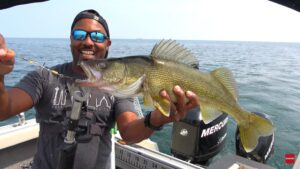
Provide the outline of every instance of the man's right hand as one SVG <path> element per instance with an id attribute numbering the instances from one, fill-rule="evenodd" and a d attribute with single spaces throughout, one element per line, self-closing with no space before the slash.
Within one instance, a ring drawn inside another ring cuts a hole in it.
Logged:
<path id="1" fill-rule="evenodd" d="M 15 53 L 13 50 L 9 49 L 6 48 L 6 45 L 4 37 L 0 34 L 0 76 L 4 76 L 6 74 L 10 73 L 13 69 L 14 63 L 15 63 L 14 59 Z"/>

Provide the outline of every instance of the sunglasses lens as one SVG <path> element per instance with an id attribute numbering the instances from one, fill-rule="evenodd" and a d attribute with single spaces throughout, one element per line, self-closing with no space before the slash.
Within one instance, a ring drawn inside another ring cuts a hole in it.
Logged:
<path id="1" fill-rule="evenodd" d="M 74 31 L 73 32 L 73 38 L 76 40 L 84 40 L 86 38 L 87 34 L 88 33 L 82 30 L 76 30 Z"/>
<path id="2" fill-rule="evenodd" d="M 91 34 L 90 35 L 92 40 L 96 42 L 100 42 L 100 43 L 104 42 L 106 38 L 104 34 L 100 32 L 91 32 Z"/>
<path id="3" fill-rule="evenodd" d="M 90 38 L 95 42 L 103 43 L 105 40 L 106 39 L 107 39 L 105 35 L 103 33 L 99 32 L 90 32 L 90 33 L 83 30 L 74 30 L 72 35 L 73 37 L 73 39 L 78 40 L 85 40 L 88 34 L 90 34 Z"/>

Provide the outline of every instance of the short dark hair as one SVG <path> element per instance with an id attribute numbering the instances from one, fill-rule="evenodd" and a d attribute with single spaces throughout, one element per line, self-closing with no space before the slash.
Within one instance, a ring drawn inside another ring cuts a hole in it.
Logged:
<path id="1" fill-rule="evenodd" d="M 74 19 L 71 27 L 71 31 L 72 31 L 77 21 L 80 21 L 78 20 L 86 18 L 90 19 L 93 19 L 99 22 L 104 28 L 107 34 L 108 38 L 110 38 L 110 35 L 108 25 L 105 19 L 96 11 L 92 9 L 88 9 L 88 10 L 81 11 L 81 12 L 77 14 L 77 15 Z"/>

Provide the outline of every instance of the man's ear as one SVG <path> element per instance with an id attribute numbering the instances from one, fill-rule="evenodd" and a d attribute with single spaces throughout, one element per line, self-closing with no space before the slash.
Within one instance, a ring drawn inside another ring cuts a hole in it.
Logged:
<path id="1" fill-rule="evenodd" d="M 108 49 L 111 44 L 112 43 L 110 39 L 108 39 L 106 43 L 107 43 L 107 45 L 106 49 Z"/>

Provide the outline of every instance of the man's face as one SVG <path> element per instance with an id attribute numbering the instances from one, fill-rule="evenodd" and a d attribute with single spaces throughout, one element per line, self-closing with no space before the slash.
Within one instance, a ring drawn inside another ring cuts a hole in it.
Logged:
<path id="1" fill-rule="evenodd" d="M 106 50 L 107 52 L 109 45 L 110 47 L 111 42 L 108 38 L 108 40 L 104 40 L 104 42 L 94 42 L 89 35 L 83 40 L 76 40 L 71 36 L 70 35 L 71 43 L 71 49 L 73 57 L 73 64 L 78 64 L 76 63 L 80 60 L 89 60 L 105 58 Z M 107 34 L 104 28 L 100 23 L 95 20 L 91 19 L 82 19 L 78 21 L 77 21 L 73 29 L 74 30 L 78 30 L 76 29 L 83 30 L 89 32 L 91 32 L 96 31 L 101 32 L 106 36 L 108 35 Z"/>

